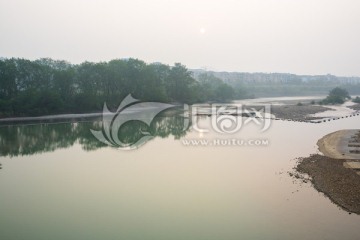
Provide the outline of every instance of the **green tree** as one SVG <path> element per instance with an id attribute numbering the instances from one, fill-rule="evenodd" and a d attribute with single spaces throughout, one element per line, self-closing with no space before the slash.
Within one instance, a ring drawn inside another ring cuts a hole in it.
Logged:
<path id="1" fill-rule="evenodd" d="M 339 87 L 336 87 L 330 91 L 328 96 L 322 102 L 322 104 L 343 104 L 347 99 L 351 99 L 351 98 L 347 90 Z"/>
<path id="2" fill-rule="evenodd" d="M 185 66 L 184 66 L 179 63 L 177 63 L 171 68 L 166 84 L 168 95 L 171 101 L 192 103 L 195 98 L 195 94 L 192 88 L 196 85 L 195 79 L 191 77 L 191 72 L 187 70 Z"/>
<path id="3" fill-rule="evenodd" d="M 188 103 L 211 101 L 226 101 L 231 100 L 239 96 L 239 92 L 222 80 L 211 75 L 202 75 L 198 81 L 193 78 L 192 74 L 185 66 L 178 63 L 171 67 L 160 63 L 149 64 L 137 59 L 130 59 L 122 60 L 116 59 L 109 62 L 101 62 L 97 63 L 85 62 L 77 65 L 73 65 L 67 62 L 45 58 L 33 61 L 13 58 L 0 60 L 0 117 L 13 116 L 32 116 L 48 114 L 65 113 L 100 112 L 105 101 L 111 110 L 116 109 L 123 98 L 129 94 L 138 99 L 145 101 L 154 101 Z"/>

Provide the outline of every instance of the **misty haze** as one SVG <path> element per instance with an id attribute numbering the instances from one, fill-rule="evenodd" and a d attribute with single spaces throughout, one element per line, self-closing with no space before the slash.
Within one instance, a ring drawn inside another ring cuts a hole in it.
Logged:
<path id="1" fill-rule="evenodd" d="M 360 47 L 359 17 L 360 2 L 353 0 L 309 0 L 297 1 L 275 0 L 102 0 L 30 0 L 0 0 L 0 240 L 75 239 L 173 240 L 303 239 L 360 239 L 360 125 Z"/>

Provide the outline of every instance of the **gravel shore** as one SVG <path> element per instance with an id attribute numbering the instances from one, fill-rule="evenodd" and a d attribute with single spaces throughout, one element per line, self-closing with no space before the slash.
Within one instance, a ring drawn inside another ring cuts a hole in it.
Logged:
<path id="1" fill-rule="evenodd" d="M 360 111 L 360 104 L 354 104 L 356 105 L 349 106 L 349 108 L 357 111 Z"/>
<path id="2" fill-rule="evenodd" d="M 320 192 L 322 192 L 336 204 L 350 213 L 360 214 L 360 176 L 353 170 L 342 167 L 345 160 L 335 159 L 319 155 L 312 155 L 309 157 L 300 159 L 296 169 L 300 173 L 309 175 L 313 186 Z"/>
<path id="3" fill-rule="evenodd" d="M 352 169 L 343 167 L 346 161 L 346 165 L 360 163 L 360 155 L 356 153 L 353 153 L 353 150 L 358 148 L 360 135 L 359 129 L 349 129 L 338 131 L 328 134 L 319 140 L 317 144 L 321 153 L 322 153 L 326 156 L 318 155 L 312 155 L 309 157 L 300 159 L 296 168 L 297 172 L 309 175 L 314 186 L 318 191 L 322 192 L 332 200 L 335 204 L 352 213 L 360 214 L 360 176 L 357 168 Z M 292 175 L 301 178 L 301 175 Z"/>
<path id="4" fill-rule="evenodd" d="M 302 106 L 294 105 L 286 105 L 282 106 L 272 106 L 271 111 L 272 109 L 272 114 L 274 114 L 276 118 L 293 120 L 294 121 L 309 121 L 319 119 L 321 118 L 313 117 L 309 116 L 309 115 L 321 112 L 332 110 L 332 109 L 326 107 L 313 105 L 300 105 Z"/>

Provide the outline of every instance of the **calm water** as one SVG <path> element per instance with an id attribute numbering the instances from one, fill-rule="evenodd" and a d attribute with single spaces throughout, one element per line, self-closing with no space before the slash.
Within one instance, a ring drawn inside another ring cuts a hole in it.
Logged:
<path id="1" fill-rule="evenodd" d="M 257 124 L 245 125 L 239 132 L 230 136 L 213 132 L 201 133 L 191 130 L 183 131 L 183 119 L 176 117 L 158 118 L 149 130 L 156 137 L 137 150 L 126 151 L 110 148 L 97 141 L 90 133 L 90 129 L 99 127 L 99 122 L 22 125 L 0 127 L 0 142 L 2 170 L 0 170 L 0 239 L 8 240 L 73 239 L 124 239 L 128 240 L 165 239 L 209 240 L 248 239 L 360 239 L 360 216 L 348 214 L 310 186 L 293 180 L 285 173 L 294 167 L 296 157 L 304 157 L 317 152 L 316 141 L 324 135 L 340 129 L 359 128 L 359 117 L 346 119 L 319 124 L 273 121 L 270 129 L 262 134 Z M 211 140 L 219 138 L 254 139 L 269 139 L 269 146 L 185 146 L 183 140 L 206 139 Z M 125 141 L 131 141 L 139 136 L 139 125 L 125 127 L 123 134 Z M 199 125 L 210 130 L 210 117 L 200 119 Z"/>

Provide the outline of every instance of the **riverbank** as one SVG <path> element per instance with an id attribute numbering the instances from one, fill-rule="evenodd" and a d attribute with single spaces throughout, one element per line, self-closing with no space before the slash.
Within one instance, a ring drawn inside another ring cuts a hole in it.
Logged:
<path id="1" fill-rule="evenodd" d="M 327 111 L 331 111 L 333 109 L 326 107 L 314 105 L 275 105 L 277 106 L 272 106 L 271 111 L 272 109 L 272 113 L 276 118 L 285 119 L 283 120 L 304 121 L 310 121 L 319 119 L 323 119 L 322 118 L 318 117 L 313 117 L 309 115 Z"/>
<path id="2" fill-rule="evenodd" d="M 114 112 L 105 113 L 99 112 L 97 113 L 72 114 L 65 114 L 51 115 L 32 117 L 22 117 L 4 118 L 0 118 L 0 125 L 15 124 L 40 123 L 49 123 L 72 122 L 78 122 L 89 121 L 102 120 L 103 116 L 113 117 L 117 114 Z M 173 108 L 162 111 L 159 115 L 164 116 L 172 116 L 178 114 L 183 113 L 183 109 L 176 106 Z M 131 111 L 125 110 L 122 112 L 123 114 L 140 113 L 144 112 L 145 108 L 140 107 L 138 108 L 132 108 Z"/>
<path id="3" fill-rule="evenodd" d="M 276 104 L 271 105 L 271 115 L 267 116 L 267 117 L 279 120 L 319 123 L 343 118 L 352 117 L 360 113 L 349 114 L 347 115 L 341 112 L 337 112 L 337 110 L 330 107 L 315 105 L 311 105 L 310 103 L 300 104 L 285 104 L 284 100 L 280 105 Z M 0 125 L 9 124 L 19 124 L 33 122 L 39 123 L 46 122 L 63 122 L 61 121 L 70 122 L 89 121 L 99 119 L 100 120 L 104 113 L 98 112 L 96 113 L 70 114 L 63 114 L 32 117 L 22 117 L 0 118 Z M 210 104 L 206 104 L 204 105 L 195 105 L 198 109 L 198 115 L 212 115 Z M 246 104 L 241 106 L 247 109 L 255 109 L 261 111 L 266 104 L 271 104 L 265 102 L 265 103 L 256 105 Z M 172 115 L 181 113 L 183 110 L 178 107 L 166 111 L 161 115 Z M 323 113 L 327 113 L 330 112 L 329 116 L 319 116 Z M 357 108 L 357 104 L 353 106 L 345 106 L 349 108 Z M 250 115 L 247 114 L 242 114 L 246 117 Z M 116 113 L 109 113 L 110 116 Z M 139 108 L 139 112 L 143 109 Z M 293 102 L 299 100 L 292 100 Z M 335 114 L 331 114 L 332 111 Z M 360 103 L 358 107 L 360 108 Z M 316 115 L 320 113 L 317 117 Z"/>
<path id="4" fill-rule="evenodd" d="M 357 166 L 360 161 L 360 154 L 353 152 L 360 147 L 359 146 L 360 131 L 357 129 L 351 129 L 347 130 L 341 130 L 328 134 L 319 140 L 317 143 L 319 150 L 324 156 L 316 154 L 309 157 L 300 159 L 295 169 L 298 173 L 307 174 L 310 178 L 313 185 L 318 191 L 322 192 L 336 204 L 349 212 L 360 214 L 360 175 Z M 302 176 L 296 175 L 298 178 Z"/>
<path id="5" fill-rule="evenodd" d="M 357 111 L 360 111 L 360 104 L 354 104 L 356 105 L 349 106 L 349 108 Z"/>
<path id="6" fill-rule="evenodd" d="M 296 171 L 300 173 L 309 175 L 314 188 L 323 193 L 334 203 L 350 213 L 360 214 L 360 176 L 353 170 L 343 167 L 344 160 L 329 158 L 329 157 L 316 154 L 306 158 L 301 158 L 296 167 Z"/>
<path id="7" fill-rule="evenodd" d="M 319 149 L 324 155 L 330 158 L 336 159 L 353 160 L 360 159 L 360 154 L 352 152 L 358 148 L 356 147 L 360 144 L 355 142 L 355 137 L 359 134 L 359 130 L 355 130 L 348 129 L 350 130 L 342 130 L 338 131 L 328 134 L 322 138 L 317 142 Z"/>

